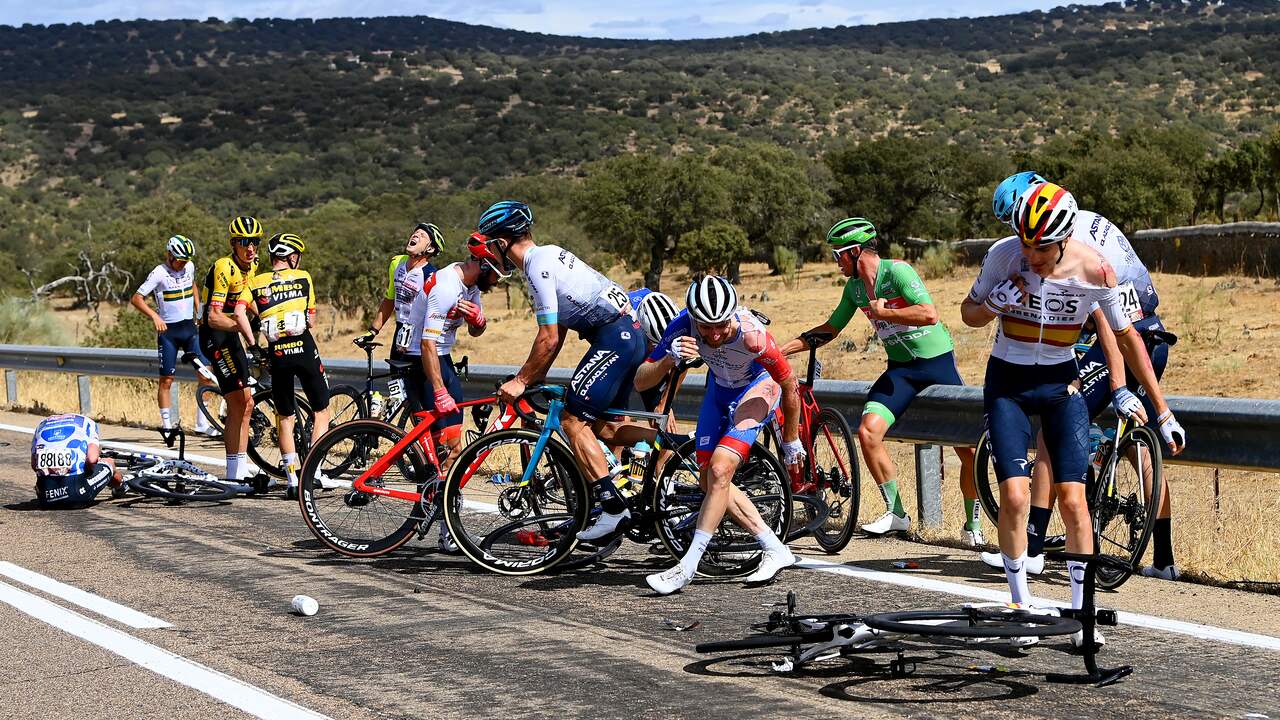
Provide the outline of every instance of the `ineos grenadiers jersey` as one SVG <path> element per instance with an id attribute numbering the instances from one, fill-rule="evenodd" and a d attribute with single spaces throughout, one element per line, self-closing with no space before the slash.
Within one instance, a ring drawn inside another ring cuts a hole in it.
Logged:
<path id="1" fill-rule="evenodd" d="M 1130 243 L 1120 229 L 1104 217 L 1092 212 L 1079 211 L 1070 237 L 1089 245 L 1102 254 L 1112 266 L 1116 274 L 1118 287 L 1125 310 L 1132 323 L 1156 314 L 1159 299 L 1149 272 Z"/>
<path id="2" fill-rule="evenodd" d="M 180 271 L 173 271 L 166 262 L 156 266 L 135 292 L 143 296 L 153 294 L 158 314 L 165 323 L 175 323 L 194 319 L 194 264 L 188 261 Z"/>
<path id="3" fill-rule="evenodd" d="M 1082 326 L 1094 307 L 1101 307 L 1113 331 L 1120 332 L 1131 325 L 1123 307 L 1118 289 L 1094 285 L 1078 278 L 1044 279 L 1032 271 L 1022 255 L 1020 242 L 1015 236 L 997 241 L 986 253 L 980 274 L 969 292 L 969 300 L 983 304 L 995 285 L 1016 275 L 1026 282 L 1024 301 L 1001 315 L 992 355 L 1008 362 L 1023 365 L 1049 365 L 1075 360 L 1073 348 Z"/>
<path id="4" fill-rule="evenodd" d="M 790 366 L 779 351 L 773 338 L 750 310 L 740 306 L 733 313 L 739 327 L 736 336 L 719 347 L 711 348 L 694 328 L 692 318 L 684 310 L 671 322 L 661 340 L 647 358 L 647 362 L 657 362 L 665 357 L 676 338 L 685 336 L 694 338 L 698 345 L 698 351 L 716 384 L 728 388 L 740 388 L 748 385 L 763 373 L 767 373 L 779 383 L 791 376 Z"/>
<path id="5" fill-rule="evenodd" d="M 79 414 L 63 414 L 49 417 L 40 423 L 34 431 L 31 450 L 33 467 L 39 476 L 72 476 L 84 473 L 88 460 L 89 445 L 99 443 L 99 433 L 97 423 L 89 418 Z"/>
<path id="6" fill-rule="evenodd" d="M 572 253 L 555 245 L 532 247 L 526 254 L 522 263 L 525 281 L 530 293 L 538 325 L 558 324 L 583 334 L 614 321 L 621 315 L 633 315 L 626 291 L 592 268 Z"/>
<path id="7" fill-rule="evenodd" d="M 855 310 L 862 309 L 884 346 L 890 361 L 900 362 L 937 357 L 953 350 L 953 342 L 945 326 L 940 322 L 926 326 L 908 326 L 872 318 L 868 311 L 869 302 L 865 282 L 856 274 L 847 280 L 840 302 L 827 322 L 839 331 L 845 329 Z M 875 297 L 885 299 L 888 308 L 895 309 L 924 304 L 934 304 L 919 276 L 909 264 L 898 260 L 881 259 L 878 265 L 874 286 Z"/>
<path id="8" fill-rule="evenodd" d="M 435 342 L 437 356 L 448 355 L 456 342 L 456 331 L 465 321 L 456 308 L 459 301 L 464 300 L 481 305 L 481 294 L 478 287 L 465 285 L 462 280 L 461 263 L 454 263 L 435 272 L 426 282 L 422 290 L 414 300 L 410 315 L 410 322 L 414 329 L 413 344 L 417 350 L 416 354 L 421 354 L 421 341 L 428 340 Z"/>

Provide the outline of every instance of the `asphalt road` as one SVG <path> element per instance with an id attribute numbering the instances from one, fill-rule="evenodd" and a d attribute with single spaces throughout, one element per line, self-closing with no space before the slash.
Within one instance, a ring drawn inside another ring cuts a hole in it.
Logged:
<path id="1" fill-rule="evenodd" d="M 721 656 L 697 655 L 694 644 L 741 635 L 792 588 L 813 612 L 870 612 L 958 605 L 961 597 L 813 569 L 788 569 L 773 586 L 755 588 L 704 579 L 671 598 L 653 597 L 642 576 L 668 566 L 670 559 L 647 548 L 628 545 L 605 566 L 522 579 L 491 576 L 430 548 L 414 545 L 382 560 L 356 561 L 325 552 L 307 533 L 296 505 L 279 498 L 240 499 L 217 505 L 173 506 L 150 500 L 107 501 L 85 511 L 45 512 L 32 509 L 26 436 L 0 431 L 0 500 L 1 559 L 166 621 L 172 627 L 136 630 L 0 575 L 0 582 L 93 618 L 118 639 L 121 632 L 301 706 L 280 716 L 302 716 L 301 707 L 334 718 L 547 718 L 952 717 L 1280 717 L 1280 651 L 1128 625 L 1108 629 L 1103 665 L 1133 664 L 1133 677 L 1104 689 L 1047 683 L 1043 673 L 1083 669 L 1064 641 L 1050 639 L 1026 651 L 917 643 L 906 651 L 917 670 L 910 678 L 891 679 L 873 667 L 884 658 L 863 656 L 824 662 L 807 671 L 782 675 L 769 669 L 770 651 Z M 116 640 L 102 646 L 0 601 L 0 718 L 245 718 L 245 712 L 121 656 Z M 1151 615 L 1280 637 L 1280 598 L 1139 578 L 1099 602 Z M 983 590 L 1000 589 L 1004 578 L 979 569 L 970 554 L 905 542 L 856 538 L 843 555 L 829 560 L 885 571 L 896 557 L 917 557 L 921 576 Z M 321 612 L 309 619 L 289 613 L 289 599 L 300 592 L 318 598 Z M 1034 587 L 1048 596 L 1065 598 L 1065 577 L 1056 571 Z M 667 620 L 700 625 L 684 633 L 667 629 Z M 979 672 L 978 665 L 1000 665 L 1004 672 Z"/>

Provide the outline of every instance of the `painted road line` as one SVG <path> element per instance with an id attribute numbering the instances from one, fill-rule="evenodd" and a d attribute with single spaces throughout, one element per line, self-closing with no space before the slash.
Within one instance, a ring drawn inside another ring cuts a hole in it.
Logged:
<path id="1" fill-rule="evenodd" d="M 874 570 L 853 565 L 844 565 L 814 558 L 803 558 L 795 567 L 832 573 L 864 580 L 925 590 L 1000 603 L 1008 602 L 1008 591 L 994 590 L 905 573 L 892 573 Z M 1118 615 L 1118 621 L 1123 624 L 1169 632 L 1226 643 L 1280 651 L 1280 638 L 1248 632 L 1121 611 Z M 1068 603 L 1036 597 L 1036 604 L 1067 608 Z"/>
<path id="2" fill-rule="evenodd" d="M 177 458 L 179 453 L 173 450 L 153 448 L 144 445 L 121 442 L 105 441 L 100 444 L 106 447 L 145 453 L 164 457 Z M 214 457 L 187 453 L 185 457 L 191 461 L 205 463 L 225 468 L 225 458 L 220 459 Z M 0 430 L 6 430 L 30 435 L 34 433 L 34 429 L 22 426 L 0 423 Z"/>
<path id="3" fill-rule="evenodd" d="M 137 629 L 150 629 L 172 627 L 169 623 L 107 599 L 6 561 L 0 561 L 0 574 L 18 582 L 77 605 L 110 619 Z"/>
<path id="4" fill-rule="evenodd" d="M 327 717 L 247 683 L 146 642 L 7 583 L 0 582 L 0 601 L 51 626 L 99 646 L 157 674 L 194 689 L 254 716 L 266 720 L 301 718 L 320 720 L 332 720 Z"/>

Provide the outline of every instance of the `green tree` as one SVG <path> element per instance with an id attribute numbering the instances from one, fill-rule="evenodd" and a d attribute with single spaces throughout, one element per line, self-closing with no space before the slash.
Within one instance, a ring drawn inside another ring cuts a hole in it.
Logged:
<path id="1" fill-rule="evenodd" d="M 747 234 L 741 227 L 726 221 L 714 221 L 701 228 L 683 234 L 679 240 L 676 258 L 687 266 L 691 274 L 695 277 L 714 273 L 727 274 L 727 268 L 738 263 L 741 258 L 748 255 L 751 249 Z"/>

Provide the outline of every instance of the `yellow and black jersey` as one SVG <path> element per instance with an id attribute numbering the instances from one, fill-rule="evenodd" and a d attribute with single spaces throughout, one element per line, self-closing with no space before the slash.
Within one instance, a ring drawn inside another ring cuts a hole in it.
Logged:
<path id="1" fill-rule="evenodd" d="M 263 330 L 269 341 L 274 342 L 283 337 L 303 335 L 307 330 L 308 319 L 314 315 L 316 306 L 313 280 L 308 272 L 295 269 L 285 269 L 260 273 L 250 278 L 239 296 L 239 301 L 250 305 L 256 309 Z"/>
<path id="2" fill-rule="evenodd" d="M 252 277 L 256 270 L 257 264 L 253 263 L 247 271 L 242 271 L 231 255 L 219 258 L 209 270 L 200 288 L 200 297 L 202 308 L 200 324 L 207 325 L 210 312 L 222 312 L 228 315 L 234 314 L 235 305 L 239 302 L 246 287 L 246 278 Z"/>

